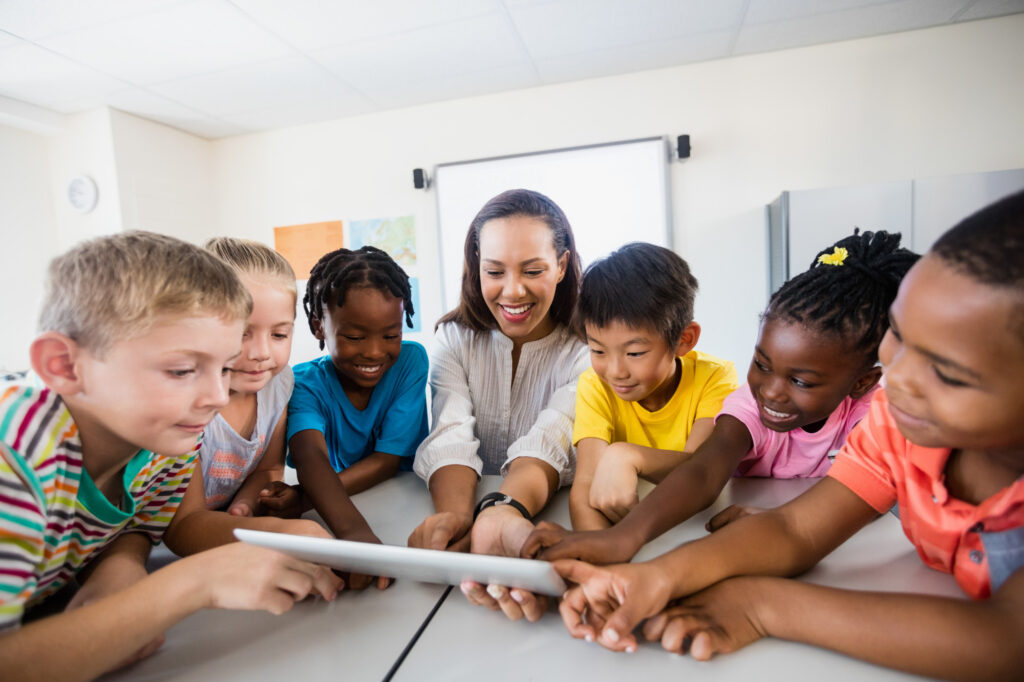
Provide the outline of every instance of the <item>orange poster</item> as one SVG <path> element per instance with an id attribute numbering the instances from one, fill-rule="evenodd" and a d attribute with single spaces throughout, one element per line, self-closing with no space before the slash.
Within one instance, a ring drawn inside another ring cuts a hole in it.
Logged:
<path id="1" fill-rule="evenodd" d="M 274 227 L 275 249 L 288 260 L 294 270 L 298 280 L 308 279 L 312 268 L 322 256 L 343 246 L 343 221 L 332 221 L 286 226 Z"/>

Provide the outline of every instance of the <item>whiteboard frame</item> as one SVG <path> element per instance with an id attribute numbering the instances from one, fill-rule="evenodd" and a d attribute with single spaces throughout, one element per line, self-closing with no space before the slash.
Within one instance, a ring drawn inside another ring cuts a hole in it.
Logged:
<path id="1" fill-rule="evenodd" d="M 438 171 L 443 168 L 501 161 L 526 157 L 567 153 L 609 147 L 654 142 L 659 142 L 663 145 L 665 162 L 663 167 L 662 180 L 665 222 L 664 227 L 663 241 L 661 245 L 674 250 L 674 232 L 672 208 L 670 166 L 673 159 L 668 138 L 662 135 L 553 149 L 543 150 L 439 164 L 434 167 L 434 179 L 437 240 L 441 298 L 445 312 L 454 309 L 458 304 L 457 291 L 449 304 L 446 279 L 445 244 L 441 210 L 441 177 Z M 461 255 L 465 239 L 464 231 L 458 248 Z M 461 256 L 458 265 L 460 283 L 463 263 Z"/>

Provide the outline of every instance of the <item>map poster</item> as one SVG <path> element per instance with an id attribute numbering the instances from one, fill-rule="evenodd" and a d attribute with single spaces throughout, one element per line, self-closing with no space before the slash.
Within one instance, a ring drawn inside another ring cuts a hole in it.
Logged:
<path id="1" fill-rule="evenodd" d="M 379 248 L 386 252 L 400 265 L 407 270 L 417 264 L 414 219 L 412 215 L 390 218 L 384 218 L 348 221 L 349 247 L 354 250 L 367 245 Z"/>
<path id="2" fill-rule="evenodd" d="M 294 270 L 297 280 L 308 280 L 312 268 L 322 256 L 343 246 L 343 221 L 333 221 L 285 226 L 274 228 L 275 248 L 289 263 Z"/>

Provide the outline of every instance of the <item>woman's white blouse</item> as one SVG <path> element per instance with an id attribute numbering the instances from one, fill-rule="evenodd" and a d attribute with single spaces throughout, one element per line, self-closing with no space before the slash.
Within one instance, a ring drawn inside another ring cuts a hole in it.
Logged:
<path id="1" fill-rule="evenodd" d="M 545 337 L 522 346 L 515 376 L 512 376 L 512 341 L 498 330 L 476 332 L 455 323 L 446 323 L 437 331 L 429 375 L 432 397 L 432 427 L 430 433 L 417 449 L 413 470 L 427 482 L 438 468 L 456 464 L 470 467 L 479 474 L 506 474 L 511 460 L 524 456 L 537 458 L 551 464 L 559 474 L 560 485 L 571 483 L 575 469 L 575 451 L 571 443 L 578 375 L 590 366 L 588 346 L 561 325 Z"/>

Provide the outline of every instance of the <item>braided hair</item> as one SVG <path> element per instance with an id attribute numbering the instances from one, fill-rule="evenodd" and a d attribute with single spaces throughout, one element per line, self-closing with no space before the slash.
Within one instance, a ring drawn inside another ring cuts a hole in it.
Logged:
<path id="1" fill-rule="evenodd" d="M 402 299 L 407 326 L 411 327 L 414 311 L 408 275 L 386 252 L 371 246 L 364 246 L 355 251 L 341 248 L 323 255 L 311 271 L 303 298 L 303 305 L 311 332 L 315 335 L 317 327 L 322 325 L 324 308 L 332 303 L 337 307 L 344 305 L 347 292 L 350 288 L 367 287 L 376 289 Z M 324 341 L 320 339 L 320 350 L 325 347 Z"/>
<path id="2" fill-rule="evenodd" d="M 882 231 L 875 232 L 854 230 L 854 234 L 840 240 L 817 255 L 808 270 L 797 275 L 786 282 L 772 295 L 763 318 L 795 321 L 826 333 L 842 336 L 852 350 L 864 352 L 871 363 L 877 362 L 877 349 L 888 328 L 888 311 L 897 293 L 902 278 L 920 256 L 899 246 L 901 234 Z"/>

